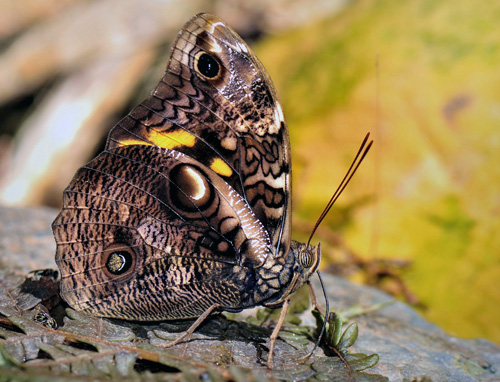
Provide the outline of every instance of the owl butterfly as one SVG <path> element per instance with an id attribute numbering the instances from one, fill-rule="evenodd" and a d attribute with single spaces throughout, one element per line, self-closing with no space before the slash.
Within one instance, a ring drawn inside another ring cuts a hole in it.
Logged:
<path id="1" fill-rule="evenodd" d="M 291 241 L 291 170 L 289 137 L 275 88 L 263 66 L 240 37 L 219 19 L 207 14 L 199 14 L 191 19 L 179 33 L 173 46 L 165 74 L 149 98 L 135 108 L 110 131 L 105 150 L 89 163 L 79 169 L 64 193 L 62 209 L 52 226 L 57 245 L 56 261 L 61 273 L 61 296 L 72 308 L 98 316 L 140 321 L 149 321 L 198 318 L 189 330 L 171 344 L 177 344 L 190 335 L 211 312 L 234 312 L 259 305 L 272 308 L 284 306 L 279 323 L 271 336 L 268 364 L 272 365 L 272 352 L 291 295 L 316 272 L 320 261 L 320 247 Z"/>

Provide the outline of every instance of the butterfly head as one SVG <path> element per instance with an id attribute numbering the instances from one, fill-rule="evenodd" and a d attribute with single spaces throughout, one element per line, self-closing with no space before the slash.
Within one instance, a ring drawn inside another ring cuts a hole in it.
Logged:
<path id="1" fill-rule="evenodd" d="M 277 276 L 281 286 L 279 295 L 263 303 L 264 306 L 273 308 L 279 306 L 309 280 L 312 275 L 316 272 L 320 263 L 321 255 L 321 250 L 320 245 L 313 246 L 291 240 L 290 249 L 285 259 L 285 263 L 282 269 Z"/>
<path id="2" fill-rule="evenodd" d="M 321 248 L 319 242 L 317 246 L 313 246 L 299 242 L 291 241 L 290 254 L 292 254 L 295 260 L 294 272 L 299 276 L 291 294 L 309 280 L 309 279 L 316 271 L 319 265 L 321 257 Z"/>

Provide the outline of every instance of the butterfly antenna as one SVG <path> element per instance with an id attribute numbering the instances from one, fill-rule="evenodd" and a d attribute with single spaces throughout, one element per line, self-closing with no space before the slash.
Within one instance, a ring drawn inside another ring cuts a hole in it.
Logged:
<path id="1" fill-rule="evenodd" d="M 350 181 L 367 154 L 373 143 L 372 139 L 369 143 L 368 141 L 370 134 L 369 132 L 365 137 L 352 163 L 342 181 L 332 196 L 330 200 L 315 224 L 307 243 L 308 247 L 318 227 L 330 210 L 333 205 Z M 316 271 L 323 293 L 325 301 L 325 314 L 323 323 L 318 337 L 312 350 L 307 356 L 303 358 L 305 360 L 311 356 L 317 348 L 325 331 L 329 316 L 329 301 L 320 271 Z"/>
<path id="2" fill-rule="evenodd" d="M 307 245 L 309 245 L 318 227 L 321 223 L 345 188 L 350 181 L 370 149 L 373 143 L 372 139 L 369 143 L 368 140 L 371 133 L 367 133 L 352 163 L 343 179 L 337 189 L 332 196 L 330 200 L 315 224 L 311 232 L 310 236 L 308 240 Z"/>

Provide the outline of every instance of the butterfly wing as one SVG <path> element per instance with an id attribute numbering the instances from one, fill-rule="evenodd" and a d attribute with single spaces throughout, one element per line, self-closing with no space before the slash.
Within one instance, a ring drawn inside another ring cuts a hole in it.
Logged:
<path id="1" fill-rule="evenodd" d="M 207 14 L 199 14 L 189 21 L 180 32 L 174 45 L 165 75 L 149 98 L 118 123 L 109 136 L 107 148 L 136 144 L 150 144 L 180 151 L 199 161 L 216 172 L 244 197 L 269 234 L 275 247 L 282 246 L 274 255 L 279 256 L 288 251 L 291 229 L 290 218 L 290 147 L 287 129 L 276 91 L 266 71 L 247 45 L 231 28 L 215 17 Z"/>
<path id="2" fill-rule="evenodd" d="M 134 109 L 112 129 L 104 152 L 77 172 L 64 194 L 63 210 L 52 224 L 57 245 L 56 261 L 62 273 L 61 291 L 63 298 L 74 308 L 103 316 L 141 320 L 150 320 L 197 317 L 215 303 L 224 309 L 240 309 L 269 298 L 278 299 L 282 285 L 292 279 L 291 271 L 268 271 L 276 263 L 267 261 L 287 254 L 290 243 L 290 159 L 288 135 L 274 87 L 260 63 L 242 40 L 227 26 L 212 16 L 200 13 L 184 26 L 174 44 L 165 75 L 149 98 Z M 266 274 L 264 278 L 256 275 L 255 268 Z"/>
<path id="3" fill-rule="evenodd" d="M 61 293 L 65 300 L 77 309 L 104 316 L 145 320 L 196 317 L 214 303 L 230 309 L 239 307 L 245 299 L 246 268 L 240 265 L 259 259 L 261 263 L 269 251 L 269 237 L 241 196 L 209 168 L 184 154 L 171 150 L 150 146 L 133 145 L 119 148 L 103 153 L 78 171 L 64 195 L 64 208 L 52 225 L 58 246 L 56 260 L 62 274 Z"/>

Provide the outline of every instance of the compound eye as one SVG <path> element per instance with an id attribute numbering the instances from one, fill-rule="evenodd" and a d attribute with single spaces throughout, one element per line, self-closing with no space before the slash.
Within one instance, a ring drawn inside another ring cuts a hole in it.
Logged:
<path id="1" fill-rule="evenodd" d="M 105 249 L 102 259 L 102 263 L 105 271 L 110 278 L 115 278 L 129 274 L 134 270 L 136 261 L 136 255 L 129 245 L 121 243 L 114 243 Z"/>
<path id="2" fill-rule="evenodd" d="M 221 71 L 221 67 L 217 59 L 213 56 L 205 52 L 200 52 L 196 55 L 195 62 L 195 67 L 197 72 L 203 77 L 210 80 L 218 77 Z"/>
<path id="3" fill-rule="evenodd" d="M 313 264 L 313 257 L 310 251 L 306 250 L 302 252 L 301 253 L 299 257 L 300 264 L 301 264 L 303 268 L 310 268 Z"/>

